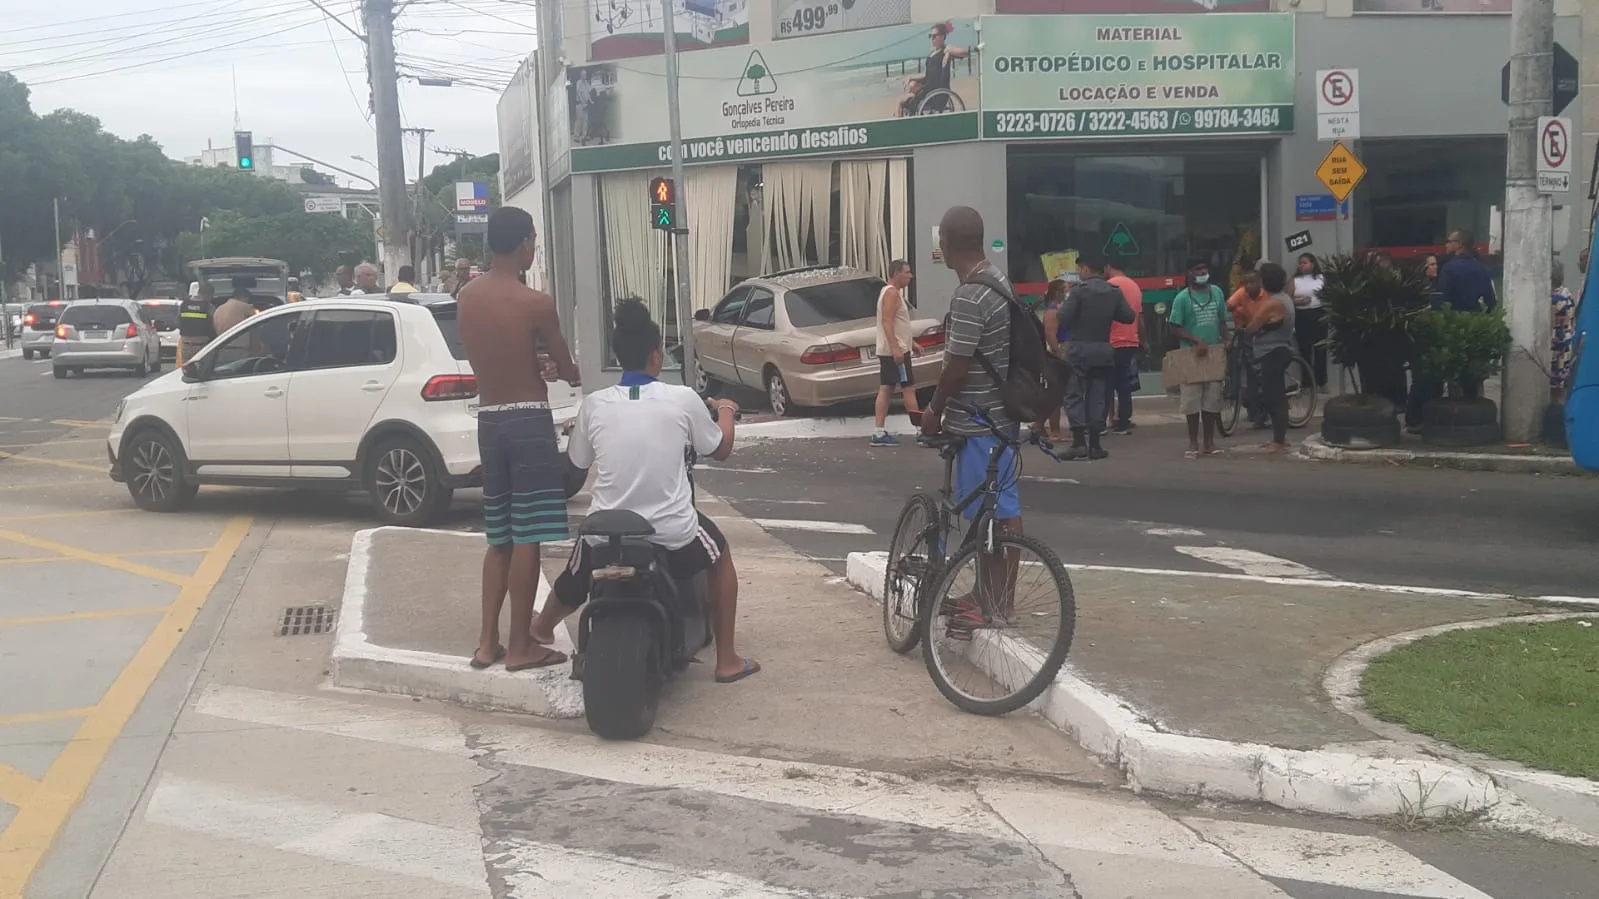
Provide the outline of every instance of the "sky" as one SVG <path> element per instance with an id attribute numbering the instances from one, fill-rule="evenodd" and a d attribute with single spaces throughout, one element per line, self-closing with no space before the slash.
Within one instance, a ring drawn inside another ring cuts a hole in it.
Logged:
<path id="1" fill-rule="evenodd" d="M 209 145 L 230 147 L 234 128 L 236 84 L 239 127 L 252 132 L 256 143 L 273 143 L 376 180 L 373 167 L 351 156 L 375 160 L 375 137 L 368 111 L 363 42 L 306 0 L 0 0 L 0 70 L 9 71 L 30 87 L 30 102 L 38 114 L 66 106 L 98 117 L 107 131 L 129 139 L 148 132 L 174 160 L 197 155 Z M 395 0 L 402 7 L 395 29 L 401 75 L 445 75 L 459 80 L 452 88 L 424 87 L 403 76 L 399 88 L 403 126 L 429 128 L 427 169 L 449 160 L 431 149 L 463 150 L 477 155 L 498 151 L 495 108 L 500 90 L 534 47 L 535 0 Z M 362 32 L 359 0 L 318 0 L 343 24 Z M 406 136 L 407 173 L 416 171 L 417 138 Z M 281 165 L 294 161 L 280 151 L 272 162 Z M 332 171 L 345 184 L 366 185 Z"/>

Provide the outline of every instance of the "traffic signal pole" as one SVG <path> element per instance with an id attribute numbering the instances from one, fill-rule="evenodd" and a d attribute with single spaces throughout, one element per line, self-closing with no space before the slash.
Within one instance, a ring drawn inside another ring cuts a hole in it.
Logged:
<path id="1" fill-rule="evenodd" d="M 674 267 L 676 279 L 676 318 L 682 354 L 682 379 L 684 384 L 693 387 L 696 379 L 697 361 L 693 343 L 693 310 L 689 270 L 688 226 L 684 198 L 685 185 L 680 118 L 677 47 L 674 17 L 675 0 L 663 0 L 663 30 L 672 176 L 677 194 L 677 227 L 671 231 L 671 241 L 675 250 Z"/>

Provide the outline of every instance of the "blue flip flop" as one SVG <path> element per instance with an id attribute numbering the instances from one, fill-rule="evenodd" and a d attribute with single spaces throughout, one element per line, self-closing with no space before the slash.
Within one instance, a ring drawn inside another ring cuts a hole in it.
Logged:
<path id="1" fill-rule="evenodd" d="M 745 658 L 742 670 L 735 674 L 728 676 L 717 675 L 714 680 L 719 684 L 730 684 L 735 683 L 755 674 L 762 670 L 760 664 L 753 659 Z"/>

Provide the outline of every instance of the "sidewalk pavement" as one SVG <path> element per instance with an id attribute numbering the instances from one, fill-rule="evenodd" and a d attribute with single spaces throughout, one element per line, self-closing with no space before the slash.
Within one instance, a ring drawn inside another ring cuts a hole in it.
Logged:
<path id="1" fill-rule="evenodd" d="M 880 619 L 860 603 L 858 594 L 819 563 L 809 561 L 722 502 L 700 491 L 699 508 L 718 522 L 729 541 L 740 576 L 738 649 L 764 666 L 760 674 L 734 685 L 714 684 L 709 654 L 665 687 L 655 731 L 672 739 L 723 751 L 826 764 L 871 764 L 904 774 L 974 770 L 995 774 L 1017 772 L 1095 786 L 1120 783 L 1120 778 L 1035 715 L 988 719 L 964 714 L 945 701 L 930 685 L 921 658 L 896 656 L 883 643 Z M 470 533 L 380 528 L 359 533 L 353 543 L 333 654 L 333 683 L 339 687 L 406 695 L 555 718 L 582 717 L 581 684 L 568 679 L 570 666 L 512 674 L 499 667 L 474 672 L 466 664 L 477 642 L 482 535 Z M 556 544 L 540 560 L 547 577 L 564 565 L 571 544 Z M 588 497 L 579 493 L 570 507 L 574 520 L 582 515 Z M 570 653 L 571 634 L 558 632 L 559 648 Z"/>
<path id="2" fill-rule="evenodd" d="M 1599 846 L 1599 782 L 1523 770 L 1512 763 L 1479 758 L 1376 722 L 1361 709 L 1359 679 L 1377 649 L 1392 648 L 1417 631 L 1550 612 L 1551 606 L 1511 597 L 1448 590 L 1360 585 L 1327 580 L 1069 565 L 1078 605 L 1077 631 L 1068 666 L 1033 708 L 1080 744 L 1124 772 L 1134 789 L 1221 799 L 1264 802 L 1295 810 L 1359 817 L 1481 815 L 1502 826 Z M 875 600 L 880 598 L 886 569 L 886 553 L 851 553 L 848 580 Z"/>

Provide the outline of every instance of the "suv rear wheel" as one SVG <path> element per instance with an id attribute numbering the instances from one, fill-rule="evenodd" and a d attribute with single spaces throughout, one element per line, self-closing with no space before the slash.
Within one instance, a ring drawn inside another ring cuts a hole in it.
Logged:
<path id="1" fill-rule="evenodd" d="M 449 503 L 452 491 L 442 483 L 441 473 L 431 454 L 415 439 L 404 435 L 381 437 L 368 452 L 364 480 L 379 517 L 386 524 L 410 527 L 422 527 L 432 522 Z"/>
<path id="2" fill-rule="evenodd" d="M 35 351 L 31 349 L 24 349 L 22 354 L 24 359 L 30 361 L 34 358 Z"/>

